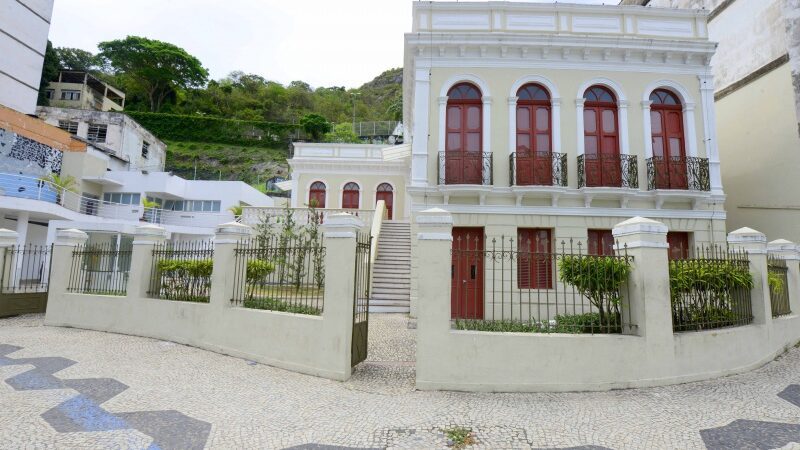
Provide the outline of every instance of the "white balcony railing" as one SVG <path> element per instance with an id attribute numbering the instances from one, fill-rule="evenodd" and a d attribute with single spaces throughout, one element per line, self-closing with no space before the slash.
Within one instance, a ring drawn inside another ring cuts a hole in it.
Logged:
<path id="1" fill-rule="evenodd" d="M 139 204 L 125 204 L 108 202 L 100 199 L 81 195 L 34 177 L 14 174 L 0 173 L 0 195 L 4 196 L 34 200 L 55 204 L 74 212 L 81 214 L 131 222 L 148 222 L 160 224 L 180 226 L 212 228 L 219 224 L 234 221 L 234 215 L 230 212 L 205 212 L 164 210 L 159 208 L 147 208 Z"/>
<path id="2" fill-rule="evenodd" d="M 255 226 L 262 223 L 276 224 L 282 223 L 287 214 L 287 208 L 283 207 L 243 207 L 240 222 L 250 226 Z M 358 217 L 363 222 L 365 227 L 370 227 L 372 222 L 375 211 L 363 209 L 344 209 L 325 208 L 321 209 L 313 209 L 314 213 L 318 215 L 324 224 L 326 218 L 334 214 L 345 213 L 351 214 Z M 288 208 L 297 224 L 304 225 L 309 223 L 312 217 L 312 210 L 308 208 Z"/>

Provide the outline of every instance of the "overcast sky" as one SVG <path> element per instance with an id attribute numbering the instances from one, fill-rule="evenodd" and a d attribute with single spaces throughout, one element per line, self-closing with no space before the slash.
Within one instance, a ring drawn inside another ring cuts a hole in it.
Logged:
<path id="1" fill-rule="evenodd" d="M 403 65 L 403 34 L 411 29 L 411 0 L 65 0 L 55 0 L 50 37 L 54 46 L 79 48 L 96 53 L 98 42 L 137 35 L 169 42 L 181 47 L 200 59 L 215 80 L 235 70 L 253 73 L 285 84 L 294 80 L 303 80 L 314 86 L 336 86 L 357 87 L 373 78 L 384 70 Z M 616 0 L 571 0 L 570 3 L 617 4 Z"/>

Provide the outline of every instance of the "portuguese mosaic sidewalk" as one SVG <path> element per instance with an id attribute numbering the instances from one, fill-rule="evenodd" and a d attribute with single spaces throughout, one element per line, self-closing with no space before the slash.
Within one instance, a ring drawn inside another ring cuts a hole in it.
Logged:
<path id="1" fill-rule="evenodd" d="M 699 448 L 800 449 L 800 348 L 793 348 L 777 360 L 753 372 L 712 381 L 657 388 L 590 393 L 542 394 L 476 394 L 452 392 L 422 392 L 414 390 L 414 331 L 402 315 L 373 315 L 370 321 L 370 357 L 347 383 L 324 380 L 164 341 L 73 329 L 43 327 L 41 315 L 0 319 L 0 448 L 97 448 L 144 449 L 247 448 L 343 449 L 348 448 L 448 448 L 448 431 L 461 427 L 472 429 L 473 448 L 541 448 L 684 449 Z"/>

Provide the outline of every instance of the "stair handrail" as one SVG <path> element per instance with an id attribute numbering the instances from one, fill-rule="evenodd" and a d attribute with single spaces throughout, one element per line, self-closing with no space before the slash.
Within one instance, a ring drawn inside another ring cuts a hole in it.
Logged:
<path id="1" fill-rule="evenodd" d="M 383 221 L 388 218 L 388 211 L 384 200 L 378 200 L 374 212 L 370 229 L 371 243 L 369 283 L 369 292 L 372 292 L 373 284 L 373 273 L 378 251 L 378 243 Z"/>

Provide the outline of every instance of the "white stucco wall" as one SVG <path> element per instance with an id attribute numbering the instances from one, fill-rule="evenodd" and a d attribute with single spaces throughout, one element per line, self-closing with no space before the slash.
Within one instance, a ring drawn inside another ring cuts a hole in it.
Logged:
<path id="1" fill-rule="evenodd" d="M 0 104 L 4 105 L 26 114 L 33 114 L 35 109 L 53 6 L 53 0 L 5 0 L 0 3 L 0 63 Z"/>

